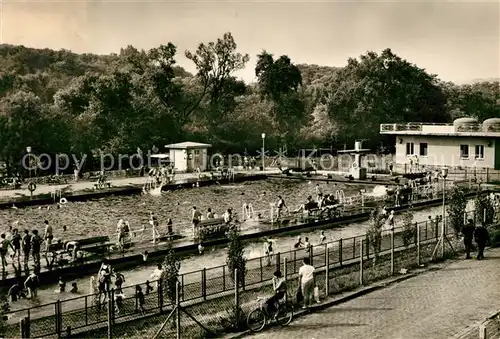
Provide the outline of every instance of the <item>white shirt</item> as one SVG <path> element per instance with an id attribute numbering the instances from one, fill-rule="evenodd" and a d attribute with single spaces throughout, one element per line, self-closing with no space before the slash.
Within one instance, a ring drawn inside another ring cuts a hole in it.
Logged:
<path id="1" fill-rule="evenodd" d="M 152 274 L 151 273 L 150 280 L 154 281 L 160 279 L 163 273 L 163 270 L 161 269 L 156 268 Z"/>
<path id="2" fill-rule="evenodd" d="M 301 278 L 301 282 L 302 284 L 312 280 L 314 277 L 314 273 L 315 269 L 313 266 L 309 265 L 304 265 L 300 267 L 299 271 L 299 275 Z"/>

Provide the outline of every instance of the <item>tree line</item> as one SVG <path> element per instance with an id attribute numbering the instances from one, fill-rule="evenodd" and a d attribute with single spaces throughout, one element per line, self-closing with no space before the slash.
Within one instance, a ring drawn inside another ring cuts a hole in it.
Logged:
<path id="1" fill-rule="evenodd" d="M 185 56 L 197 67 L 194 75 L 176 65 L 177 47 L 171 42 L 148 50 L 140 50 L 132 46 L 121 49 L 119 53 L 108 55 L 76 54 L 66 50 L 34 49 L 21 46 L 0 45 L 0 159 L 18 166 L 29 145 L 34 152 L 51 154 L 66 153 L 97 155 L 101 152 L 117 154 L 135 153 L 137 149 L 146 150 L 173 142 L 198 141 L 213 144 L 213 151 L 232 152 L 253 151 L 261 146 L 261 133 L 266 133 L 266 143 L 269 148 L 287 147 L 290 153 L 303 147 L 331 147 L 335 149 L 351 146 L 356 139 L 367 140 L 366 146 L 372 148 L 393 143 L 388 137 L 379 135 L 379 124 L 386 122 L 450 122 L 457 117 L 472 116 L 482 119 L 500 116 L 500 82 L 482 82 L 471 85 L 458 85 L 443 81 L 387 49 L 377 53 L 371 51 L 347 61 L 347 65 L 341 68 L 293 63 L 289 55 L 276 56 L 265 50 L 258 55 L 255 70 L 256 82 L 247 84 L 235 77 L 235 72 L 246 67 L 250 56 L 239 51 L 231 32 L 214 41 L 200 44 L 195 51 L 185 51 Z"/>

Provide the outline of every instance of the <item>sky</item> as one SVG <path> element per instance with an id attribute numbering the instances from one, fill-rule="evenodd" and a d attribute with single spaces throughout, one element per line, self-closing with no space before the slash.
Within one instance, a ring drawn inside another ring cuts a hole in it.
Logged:
<path id="1" fill-rule="evenodd" d="M 0 30 L 0 42 L 39 48 L 68 49 L 78 53 L 95 53 L 99 54 L 118 53 L 120 48 L 131 45 L 145 50 L 172 41 L 178 48 L 177 63 L 190 71 L 194 71 L 192 63 L 184 57 L 184 50 L 195 50 L 200 42 L 214 41 L 225 32 L 231 31 L 238 45 L 238 51 L 250 54 L 251 59 L 246 68 L 236 75 L 248 81 L 254 81 L 255 56 L 265 49 L 277 56 L 286 54 L 295 62 L 342 67 L 349 57 L 356 57 L 369 50 L 380 51 L 388 47 L 397 54 L 445 80 L 461 83 L 479 79 L 500 78 L 500 3 L 494 0 L 469 2 L 422 1 L 418 2 L 332 1 L 244 1 L 237 0 L 205 1 L 77 1 L 1 0 Z"/>

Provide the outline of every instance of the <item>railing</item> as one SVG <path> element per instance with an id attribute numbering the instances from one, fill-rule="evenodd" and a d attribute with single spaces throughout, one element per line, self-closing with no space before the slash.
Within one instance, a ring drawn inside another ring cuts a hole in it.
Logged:
<path id="1" fill-rule="evenodd" d="M 168 300 L 165 289 L 159 281 L 151 282 L 154 291 L 145 295 L 145 310 L 141 312 L 136 286 L 141 286 L 143 292 L 147 291 L 145 284 L 123 287 L 124 300 L 122 305 L 117 308 L 118 311 L 106 312 L 102 310 L 103 303 L 98 302 L 98 294 L 91 294 L 5 313 L 10 316 L 6 337 L 19 336 L 19 319 L 29 318 L 31 336 L 36 337 L 60 336 L 67 331 L 85 331 L 108 326 L 123 320 L 132 320 L 161 313 L 173 305 Z M 317 270 L 333 265 L 340 268 L 359 261 L 365 255 L 367 259 L 373 256 L 367 234 L 364 235 L 341 239 L 310 247 L 309 252 L 304 249 L 298 249 L 276 254 L 270 257 L 264 256 L 247 260 L 244 290 L 249 290 L 261 287 L 263 283 L 269 283 L 274 271 L 279 268 L 283 259 L 287 260 L 287 274 L 293 275 L 297 273 L 303 258 L 308 256 Z M 226 292 L 231 293 L 235 288 L 232 277 L 234 273 L 225 265 L 182 274 L 179 276 L 180 290 L 180 301 L 193 305 L 218 297 L 223 297 Z M 431 241 L 436 241 L 439 237 L 440 221 L 437 216 L 436 219 L 414 224 L 415 238 L 411 243 L 415 246 Z M 408 247 L 403 238 L 403 226 L 382 232 L 381 254 L 388 250 L 397 251 Z M 446 234 L 454 234 L 448 222 L 445 229 Z M 464 218 L 475 218 L 475 211 L 465 214 Z M 113 291 L 110 295 L 113 300 L 119 291 Z M 394 262 L 391 267 L 394 274 Z"/>
<path id="2" fill-rule="evenodd" d="M 483 127 L 482 124 L 476 123 L 470 123 L 466 124 L 461 124 L 456 126 L 456 131 L 459 132 L 479 132 L 483 131 Z"/>
<path id="3" fill-rule="evenodd" d="M 391 132 L 408 131 L 431 132 L 452 133 L 456 132 L 460 133 L 483 132 L 491 132 L 496 133 L 500 132 L 500 125 L 484 125 L 480 123 L 465 123 L 456 125 L 448 123 L 403 123 L 381 124 L 380 127 L 380 132 Z M 449 127 L 445 130 L 431 128 L 435 126 Z M 430 129 L 426 129 L 427 126 Z"/>

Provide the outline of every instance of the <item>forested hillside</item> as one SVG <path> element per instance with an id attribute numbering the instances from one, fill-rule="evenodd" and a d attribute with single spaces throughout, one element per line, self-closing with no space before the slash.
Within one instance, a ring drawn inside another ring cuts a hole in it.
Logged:
<path id="1" fill-rule="evenodd" d="M 271 51 L 263 51 L 258 57 L 255 71 L 257 83 L 247 85 L 233 76 L 236 71 L 245 67 L 250 57 L 238 49 L 232 34 L 228 33 L 216 41 L 202 44 L 194 51 L 178 51 L 173 42 L 146 51 L 138 50 L 132 46 L 125 47 L 116 55 L 101 56 L 89 54 L 78 55 L 65 50 L 57 51 L 5 45 L 0 46 L 0 158 L 13 162 L 19 161 L 29 144 L 35 152 L 53 153 L 64 152 L 96 154 L 100 152 L 133 153 L 138 147 L 145 150 L 168 143 L 189 140 L 213 143 L 214 150 L 233 152 L 259 149 L 261 142 L 261 133 L 266 132 L 266 142 L 269 147 L 287 146 L 290 150 L 302 147 L 323 146 L 341 148 L 346 143 L 351 146 L 355 139 L 367 139 L 367 147 L 376 148 L 383 140 L 379 134 L 379 123 L 416 121 L 447 122 L 462 116 L 474 116 L 480 119 L 500 116 L 500 91 L 498 81 L 459 86 L 442 81 L 388 49 L 377 53 L 371 52 L 349 59 L 346 67 L 338 68 L 314 65 L 294 64 L 292 56 L 273 55 Z M 184 53 L 196 67 L 197 74 L 190 74 L 175 64 L 177 53 Z"/>

